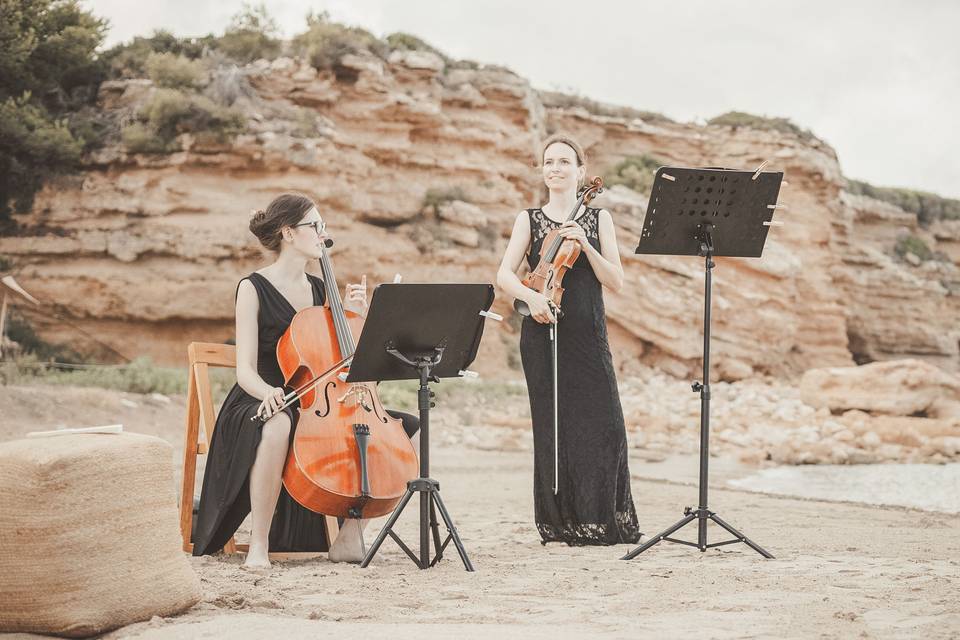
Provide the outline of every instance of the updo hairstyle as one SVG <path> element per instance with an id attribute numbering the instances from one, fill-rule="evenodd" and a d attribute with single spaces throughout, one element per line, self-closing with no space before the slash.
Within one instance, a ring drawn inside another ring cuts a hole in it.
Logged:
<path id="1" fill-rule="evenodd" d="M 315 207 L 315 203 L 308 197 L 298 193 L 285 193 L 275 198 L 264 210 L 254 211 L 249 223 L 249 229 L 259 240 L 264 247 L 272 251 L 279 251 L 282 240 L 282 229 L 299 223 L 311 209 Z"/>

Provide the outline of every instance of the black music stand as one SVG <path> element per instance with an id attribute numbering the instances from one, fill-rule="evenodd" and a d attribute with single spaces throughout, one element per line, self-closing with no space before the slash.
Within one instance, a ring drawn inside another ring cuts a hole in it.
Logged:
<path id="1" fill-rule="evenodd" d="M 628 561 L 662 541 L 692 546 L 704 552 L 709 548 L 742 542 L 766 558 L 774 557 L 708 509 L 709 410 L 710 406 L 709 362 L 710 346 L 711 274 L 714 256 L 743 257 L 760 257 L 774 212 L 783 176 L 783 172 L 740 171 L 725 169 L 699 169 L 661 166 L 656 175 L 639 243 L 635 253 L 641 254 L 701 256 L 705 260 L 703 382 L 694 381 L 691 388 L 701 396 L 699 494 L 698 508 L 686 507 L 681 520 L 623 556 Z M 712 520 L 736 539 L 707 544 L 707 520 Z M 698 520 L 698 542 L 694 543 L 669 537 L 694 520 Z"/>
<path id="2" fill-rule="evenodd" d="M 447 545 L 452 539 L 467 571 L 474 570 L 439 492 L 439 482 L 429 477 L 429 410 L 434 404 L 431 400 L 435 395 L 429 388 L 429 382 L 439 382 L 441 377 L 460 377 L 476 356 L 483 330 L 485 316 L 494 300 L 494 287 L 489 284 L 382 284 L 375 289 L 366 321 L 351 364 L 348 382 L 362 382 L 409 379 L 419 380 L 418 403 L 420 418 L 420 477 L 408 482 L 407 490 L 367 553 L 360 566 L 367 567 L 389 534 L 420 569 L 427 569 L 439 561 Z M 414 493 L 420 493 L 420 553 L 419 559 L 392 529 Z M 435 508 L 439 510 L 448 531 L 448 537 L 441 543 Z M 430 555 L 430 535 L 431 529 L 436 553 L 431 561 Z"/>

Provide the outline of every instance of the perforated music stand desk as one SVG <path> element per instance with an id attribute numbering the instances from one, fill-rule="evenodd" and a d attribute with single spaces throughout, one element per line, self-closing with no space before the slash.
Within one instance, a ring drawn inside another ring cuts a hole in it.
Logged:
<path id="1" fill-rule="evenodd" d="M 714 256 L 739 257 L 760 257 L 775 210 L 783 173 L 707 168 L 661 167 L 656 174 L 636 254 L 701 256 L 705 261 L 703 382 L 695 381 L 691 386 L 701 397 L 699 504 L 696 509 L 687 507 L 681 520 L 628 553 L 622 559 L 629 560 L 662 541 L 692 546 L 704 552 L 709 548 L 742 542 L 767 558 L 774 557 L 708 509 L 708 477 L 710 386 L 709 382 L 711 279 Z M 707 544 L 707 520 L 712 520 L 736 539 Z M 694 520 L 698 521 L 698 543 L 670 537 L 677 531 Z"/>

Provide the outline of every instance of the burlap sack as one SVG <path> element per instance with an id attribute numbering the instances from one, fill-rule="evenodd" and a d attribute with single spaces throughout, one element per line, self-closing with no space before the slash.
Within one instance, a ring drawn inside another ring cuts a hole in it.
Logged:
<path id="1" fill-rule="evenodd" d="M 80 434 L 18 440 L 0 444 L 0 631 L 28 631 L 78 637 L 100 633 L 155 616 L 173 615 L 191 607 L 200 599 L 200 582 L 181 549 L 170 446 L 158 438 L 134 434 Z"/>

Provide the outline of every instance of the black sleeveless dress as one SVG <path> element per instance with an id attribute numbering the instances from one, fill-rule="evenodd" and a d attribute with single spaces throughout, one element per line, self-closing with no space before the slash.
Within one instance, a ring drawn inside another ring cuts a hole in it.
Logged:
<path id="1" fill-rule="evenodd" d="M 558 324 L 558 438 L 559 480 L 557 496 L 553 492 L 554 466 L 553 383 L 550 325 L 539 323 L 529 317 L 524 319 L 521 330 L 520 349 L 530 402 L 534 440 L 534 488 L 535 520 L 543 542 L 561 541 L 571 545 L 606 545 L 637 542 L 641 536 L 631 493 L 624 420 L 608 342 L 602 287 L 585 254 L 581 255 L 562 280 L 565 291 L 561 305 L 563 315 Z M 531 244 L 527 257 L 531 270 L 537 266 L 543 241 L 548 232 L 561 225 L 546 216 L 541 209 L 529 209 Z M 588 208 L 577 220 L 591 245 L 599 251 L 598 218 L 600 209 Z"/>
<path id="2" fill-rule="evenodd" d="M 235 384 L 226 397 L 219 412 L 205 467 L 200 502 L 193 535 L 193 556 L 219 552 L 250 512 L 249 476 L 261 438 L 262 424 L 252 420 L 261 402 Z M 276 356 L 276 345 L 291 322 L 296 312 L 289 302 L 264 276 L 256 272 L 245 278 L 255 286 L 259 302 L 257 371 L 261 378 L 273 387 L 284 387 L 284 380 Z M 324 516 L 306 509 L 293 500 L 285 488 L 281 489 L 269 536 L 269 551 L 327 551 L 329 546 L 325 536 Z M 393 411 L 387 413 L 401 420 L 408 435 L 412 436 L 419 428 L 419 420 L 414 416 Z M 325 298 L 323 280 L 307 274 L 313 289 L 314 305 L 323 305 Z M 284 410 L 292 421 L 291 437 L 299 417 L 299 407 L 295 405 Z"/>

